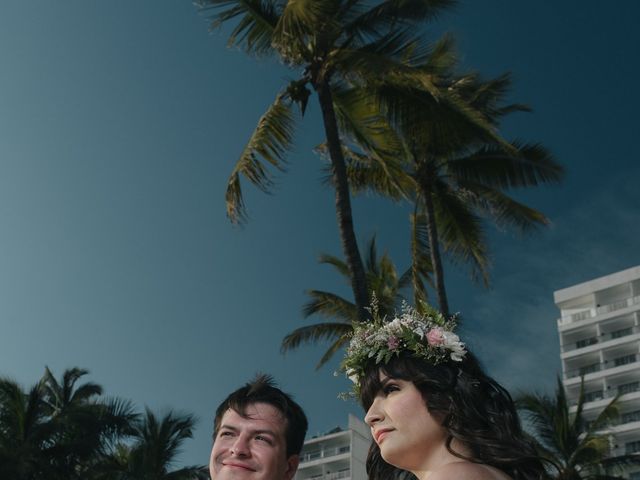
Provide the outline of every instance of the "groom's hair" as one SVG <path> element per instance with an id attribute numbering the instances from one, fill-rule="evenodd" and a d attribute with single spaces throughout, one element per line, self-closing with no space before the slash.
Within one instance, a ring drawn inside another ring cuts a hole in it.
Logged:
<path id="1" fill-rule="evenodd" d="M 223 416 L 230 409 L 248 419 L 246 411 L 248 406 L 257 403 L 262 403 L 270 405 L 277 409 L 282 414 L 285 425 L 286 453 L 288 457 L 295 454 L 299 454 L 303 445 L 308 426 L 308 422 L 304 411 L 290 396 L 279 389 L 270 375 L 264 374 L 257 374 L 255 378 L 230 394 L 218 407 L 215 414 L 213 438 L 215 442 Z"/>

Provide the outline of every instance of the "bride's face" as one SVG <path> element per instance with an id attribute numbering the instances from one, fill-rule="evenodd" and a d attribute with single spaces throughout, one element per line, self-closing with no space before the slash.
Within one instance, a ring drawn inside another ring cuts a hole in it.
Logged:
<path id="1" fill-rule="evenodd" d="M 374 441 L 378 444 L 383 459 L 388 463 L 402 469 L 411 471 L 420 470 L 426 462 L 445 447 L 447 433 L 438 420 L 431 415 L 420 392 L 412 382 L 388 377 L 380 372 L 380 378 L 382 389 L 376 396 L 365 417 L 365 421 L 370 427 Z"/>

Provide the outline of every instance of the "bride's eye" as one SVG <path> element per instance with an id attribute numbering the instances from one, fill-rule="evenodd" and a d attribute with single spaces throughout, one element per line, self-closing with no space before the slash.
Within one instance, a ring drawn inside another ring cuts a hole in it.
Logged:
<path id="1" fill-rule="evenodd" d="M 401 389 L 400 388 L 397 384 L 393 383 L 387 383 L 383 388 L 383 393 L 386 395 L 395 391 L 399 391 Z"/>

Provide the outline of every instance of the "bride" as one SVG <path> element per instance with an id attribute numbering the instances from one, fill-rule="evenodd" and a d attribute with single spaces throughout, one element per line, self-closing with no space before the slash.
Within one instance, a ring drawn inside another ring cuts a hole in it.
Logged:
<path id="1" fill-rule="evenodd" d="M 368 480 L 390 480 L 403 471 L 410 472 L 420 480 L 532 480 L 547 478 L 544 465 L 523 433 L 512 401 L 507 391 L 483 372 L 478 362 L 454 333 L 455 319 L 446 319 L 435 310 L 423 315 L 410 308 L 390 322 L 379 319 L 374 309 L 374 322 L 357 325 L 342 366 L 355 385 L 355 392 L 366 411 L 365 421 L 370 426 L 373 438 L 367 461 Z"/>

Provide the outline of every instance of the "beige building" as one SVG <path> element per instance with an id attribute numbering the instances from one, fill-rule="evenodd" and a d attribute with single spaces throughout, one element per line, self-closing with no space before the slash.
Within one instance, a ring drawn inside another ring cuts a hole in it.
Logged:
<path id="1" fill-rule="evenodd" d="M 609 431 L 614 455 L 640 453 L 640 265 L 632 268 L 595 279 L 554 292 L 554 300 L 560 311 L 561 316 L 558 322 L 564 385 L 568 400 L 573 404 L 577 403 L 582 375 L 583 376 L 585 397 L 584 414 L 587 419 L 593 418 L 615 395 L 620 395 L 620 419 Z M 640 479 L 640 466 L 629 469 L 629 476 L 633 479 Z"/>
<path id="2" fill-rule="evenodd" d="M 366 424 L 354 416 L 349 414 L 347 429 L 338 427 L 322 435 L 316 436 L 305 441 L 301 454 L 300 464 L 294 480 L 367 480 L 365 466 L 368 449 L 371 442 L 370 429 Z"/>

